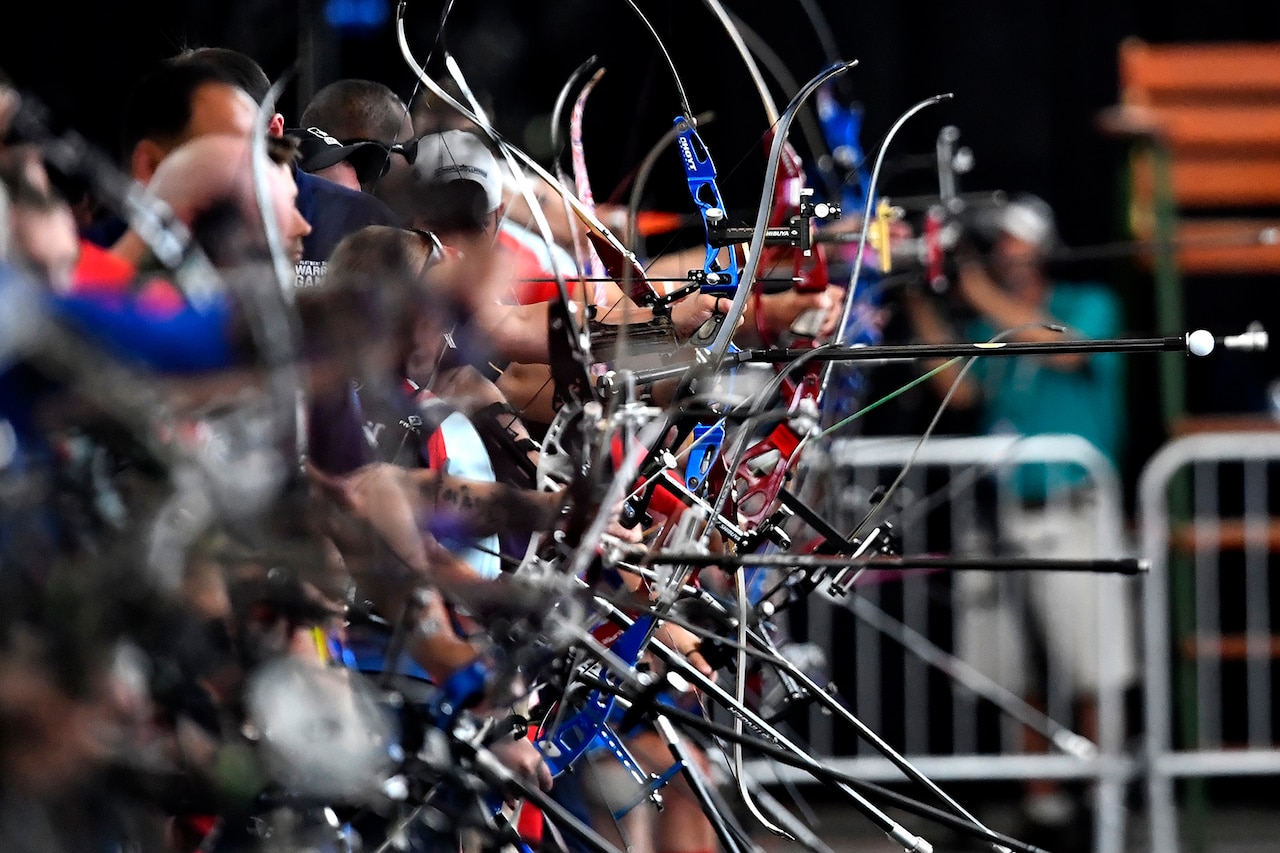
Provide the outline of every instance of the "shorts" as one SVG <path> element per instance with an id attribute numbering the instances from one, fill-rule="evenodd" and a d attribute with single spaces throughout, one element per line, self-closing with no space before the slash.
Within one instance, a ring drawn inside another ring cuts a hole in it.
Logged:
<path id="1" fill-rule="evenodd" d="M 1016 572 L 958 571 L 955 582 L 957 656 L 1020 696 L 1036 692 L 1064 692 L 1072 698 L 1095 694 L 1101 689 L 1125 689 L 1137 679 L 1136 585 L 1132 577 L 1084 572 L 1031 570 Z M 1097 539 L 1099 506 L 1089 490 L 1077 490 L 1068 498 L 1038 506 L 1006 505 L 999 514 L 1000 555 L 1084 559 L 1103 555 Z"/>

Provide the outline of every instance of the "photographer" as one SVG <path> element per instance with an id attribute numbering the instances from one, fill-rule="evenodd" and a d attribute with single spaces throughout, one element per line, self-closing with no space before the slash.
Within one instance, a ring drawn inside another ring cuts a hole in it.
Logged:
<path id="1" fill-rule="evenodd" d="M 961 310 L 971 317 L 959 334 L 942 314 L 940 299 L 918 290 L 906 299 L 907 313 L 917 336 L 925 342 L 985 341 L 1009 329 L 1001 340 L 1030 341 L 1117 337 L 1121 327 L 1121 309 L 1112 291 L 1100 283 L 1054 281 L 1045 266 L 1057 241 L 1053 212 L 1042 199 L 1023 194 L 976 220 L 969 239 L 958 252 L 955 294 Z M 996 596 L 1004 586 L 992 573 L 965 572 L 958 575 L 957 654 L 1035 704 L 1043 705 L 1045 684 L 1031 679 L 1033 650 L 1043 647 L 1050 672 L 1063 681 L 1060 689 L 1075 701 L 1076 724 L 1086 737 L 1097 738 L 1096 694 L 1100 687 L 1129 686 L 1136 677 L 1135 643 L 1127 630 L 1120 631 L 1110 674 L 1119 684 L 1100 685 L 1097 613 L 1098 578 L 1080 572 L 1031 572 L 1006 579 L 1022 594 Z M 1124 428 L 1122 361 L 1117 354 L 1070 353 L 1051 356 L 977 359 L 952 395 L 952 406 L 975 410 L 980 427 L 986 434 L 1076 434 L 1086 439 L 1116 465 Z M 998 501 L 996 552 L 1012 556 L 1087 558 L 1095 556 L 1096 496 L 1081 465 L 1021 465 L 1008 483 L 1014 499 Z M 1054 849 L 1071 849 L 1074 831 L 1087 828 L 1082 804 L 1048 781 L 1033 781 L 1025 790 L 1023 837 L 1035 843 L 1052 838 Z M 934 389 L 944 396 L 960 374 L 960 361 L 933 377 Z M 1126 628 L 1134 623 L 1131 601 L 1120 595 Z M 991 246 L 984 256 L 976 248 L 980 242 Z M 1044 748 L 1030 739 L 1029 749 Z"/>

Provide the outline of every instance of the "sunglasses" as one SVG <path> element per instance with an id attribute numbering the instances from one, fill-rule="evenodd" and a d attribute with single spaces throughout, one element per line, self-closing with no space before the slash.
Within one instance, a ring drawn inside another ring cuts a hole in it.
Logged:
<path id="1" fill-rule="evenodd" d="M 340 141 L 342 145 L 356 145 L 361 146 L 349 156 L 348 160 L 356 170 L 358 179 L 362 185 L 369 185 L 379 180 L 390 170 L 390 154 L 396 153 L 403 157 L 410 166 L 416 161 L 419 139 L 414 138 L 402 143 L 388 145 L 380 141 L 362 138 L 352 138 Z"/>
<path id="2" fill-rule="evenodd" d="M 401 155 L 410 166 L 415 163 L 418 151 L 419 138 L 413 138 L 401 143 L 387 144 L 377 140 L 358 138 L 339 140 L 342 145 L 352 145 L 366 143 L 377 147 L 387 156 L 393 153 Z"/>
<path id="3" fill-rule="evenodd" d="M 446 247 L 434 232 L 417 228 L 409 227 L 404 229 L 417 237 L 427 251 L 427 256 L 419 273 L 419 278 L 423 277 L 433 265 L 451 256 L 451 250 Z"/>
<path id="4" fill-rule="evenodd" d="M 427 230 L 410 227 L 406 227 L 405 230 L 416 235 L 421 243 L 427 248 L 429 256 L 424 271 L 431 263 L 444 257 L 447 253 L 446 248 L 435 233 Z"/>

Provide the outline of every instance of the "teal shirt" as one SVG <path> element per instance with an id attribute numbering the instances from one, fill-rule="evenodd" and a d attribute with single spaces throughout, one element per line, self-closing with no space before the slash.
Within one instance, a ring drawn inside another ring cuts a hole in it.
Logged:
<path id="1" fill-rule="evenodd" d="M 1087 439 L 1118 468 L 1125 426 L 1123 356 L 1118 353 L 1095 353 L 1077 370 L 1063 371 L 1049 366 L 1045 357 L 1031 356 L 979 358 L 971 371 L 981 388 L 983 401 L 982 428 L 989 434 L 1018 434 L 1071 433 Z M 1098 283 L 1057 283 L 1052 286 L 1046 306 L 1047 312 L 1076 336 L 1091 339 L 1118 337 L 1121 331 L 1121 306 L 1111 290 Z M 1024 499 L 1045 499 L 1051 491 L 1083 481 L 1086 472 L 1078 466 L 1025 465 L 1019 475 L 1018 490 Z M 988 340 L 997 330 L 982 320 L 970 327 L 971 340 Z"/>

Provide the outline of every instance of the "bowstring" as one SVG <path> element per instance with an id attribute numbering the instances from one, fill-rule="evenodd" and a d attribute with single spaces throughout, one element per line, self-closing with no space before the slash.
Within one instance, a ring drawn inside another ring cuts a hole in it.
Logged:
<path id="1" fill-rule="evenodd" d="M 425 72 L 435 54 L 436 50 L 444 45 L 444 36 L 446 23 L 456 0 L 446 0 L 441 13 L 435 38 L 422 65 Z M 408 98 L 404 102 L 404 112 L 401 117 L 401 121 L 407 117 L 413 125 L 413 105 L 422 88 L 422 82 L 421 77 L 415 75 L 414 85 Z M 383 164 L 383 170 L 387 169 L 390 164 L 391 151 L 388 147 Z M 413 132 L 416 139 L 416 127 Z"/>

